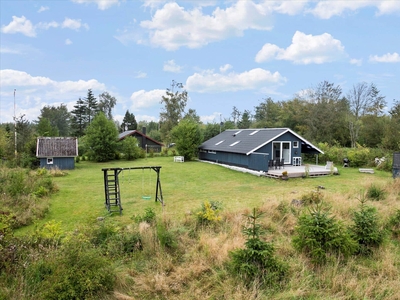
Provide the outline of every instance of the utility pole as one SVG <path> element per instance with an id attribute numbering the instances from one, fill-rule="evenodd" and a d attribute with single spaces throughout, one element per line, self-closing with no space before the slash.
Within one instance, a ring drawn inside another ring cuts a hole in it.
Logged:
<path id="1" fill-rule="evenodd" d="M 16 104 L 15 99 L 16 89 L 14 89 L 14 131 L 15 147 L 15 160 L 17 157 L 17 139 L 16 122 Z"/>

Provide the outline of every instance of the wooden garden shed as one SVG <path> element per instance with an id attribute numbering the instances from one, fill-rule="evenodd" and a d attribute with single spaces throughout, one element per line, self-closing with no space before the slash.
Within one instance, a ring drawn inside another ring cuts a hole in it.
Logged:
<path id="1" fill-rule="evenodd" d="M 235 129 L 227 130 L 212 138 L 206 141 L 199 146 L 199 159 L 224 164 L 247 168 L 253 170 L 267 172 L 272 163 L 278 162 L 284 165 L 293 165 L 297 166 L 302 164 L 302 153 L 316 154 L 323 153 L 323 151 L 299 135 L 288 128 L 264 128 L 262 129 Z"/>
<path id="2" fill-rule="evenodd" d="M 70 169 L 74 169 L 75 165 L 75 157 L 78 156 L 78 139 L 74 137 L 37 137 L 37 144 L 36 155 L 40 160 L 40 167 L 49 169 L 54 168 L 58 168 L 62 170 Z"/>
<path id="3" fill-rule="evenodd" d="M 126 138 L 130 136 L 134 137 L 138 140 L 139 144 L 138 146 L 145 150 L 147 152 L 151 150 L 156 153 L 162 152 L 161 151 L 163 144 L 157 141 L 146 135 L 146 129 L 147 128 L 143 127 L 141 132 L 137 130 L 129 130 L 119 134 L 118 141 L 121 141 Z"/>

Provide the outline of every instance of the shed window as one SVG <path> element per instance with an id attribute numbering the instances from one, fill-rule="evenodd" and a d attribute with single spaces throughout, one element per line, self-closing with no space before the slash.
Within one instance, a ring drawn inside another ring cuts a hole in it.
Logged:
<path id="1" fill-rule="evenodd" d="M 214 145 L 218 145 L 224 142 L 224 140 L 218 142 Z"/>
<path id="2" fill-rule="evenodd" d="M 208 150 L 208 153 L 211 154 L 216 154 L 216 151 Z"/>
<path id="3" fill-rule="evenodd" d="M 241 141 L 237 141 L 235 142 L 230 145 L 231 146 L 233 146 L 239 143 Z"/>
<path id="4" fill-rule="evenodd" d="M 298 141 L 294 141 L 293 144 L 293 148 L 298 148 L 299 146 L 299 145 Z"/>
<path id="5" fill-rule="evenodd" d="M 47 164 L 53 164 L 53 158 L 47 158 Z"/>

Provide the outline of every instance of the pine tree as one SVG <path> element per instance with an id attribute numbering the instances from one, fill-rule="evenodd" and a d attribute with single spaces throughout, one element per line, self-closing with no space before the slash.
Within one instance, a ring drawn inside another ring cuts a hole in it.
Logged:
<path id="1" fill-rule="evenodd" d="M 98 106 L 97 99 L 95 98 L 91 89 L 88 89 L 88 93 L 86 99 L 85 97 L 84 101 L 86 108 L 86 112 L 88 119 L 88 123 L 89 125 L 99 111 Z"/>
<path id="2" fill-rule="evenodd" d="M 130 113 L 129 110 L 127 110 L 123 119 L 121 126 L 122 133 L 123 131 L 132 130 L 136 130 L 137 128 L 137 122 L 135 118 L 134 114 Z"/>
<path id="3" fill-rule="evenodd" d="M 84 132 L 87 126 L 88 120 L 87 113 L 86 115 L 87 110 L 86 109 L 85 103 L 80 97 L 75 106 L 74 105 L 74 110 L 71 111 L 72 117 L 72 126 L 73 134 L 78 137 L 84 136 Z"/>

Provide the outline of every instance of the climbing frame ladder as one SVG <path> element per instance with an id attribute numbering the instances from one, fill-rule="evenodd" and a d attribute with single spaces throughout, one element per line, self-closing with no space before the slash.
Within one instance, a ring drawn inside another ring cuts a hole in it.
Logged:
<path id="1" fill-rule="evenodd" d="M 101 169 L 104 173 L 105 200 L 105 205 L 107 209 L 110 213 L 113 212 L 118 212 L 118 210 L 121 215 L 123 209 L 121 203 L 119 180 L 118 176 L 122 169 L 118 168 L 111 168 L 107 169 Z M 112 207 L 117 207 L 117 210 L 113 209 Z"/>
<path id="2" fill-rule="evenodd" d="M 125 170 L 146 169 L 150 169 L 154 170 L 157 174 L 156 189 L 155 198 L 155 202 L 160 202 L 164 207 L 164 202 L 162 193 L 160 177 L 160 172 L 161 166 L 145 166 L 141 167 L 117 168 L 103 168 L 102 170 L 104 173 L 105 202 L 105 206 L 109 212 L 119 212 L 121 215 L 123 209 L 121 204 L 121 200 L 119 183 L 119 179 L 118 177 L 121 172 Z M 118 207 L 118 210 L 114 210 L 113 211 L 112 207 Z"/>

